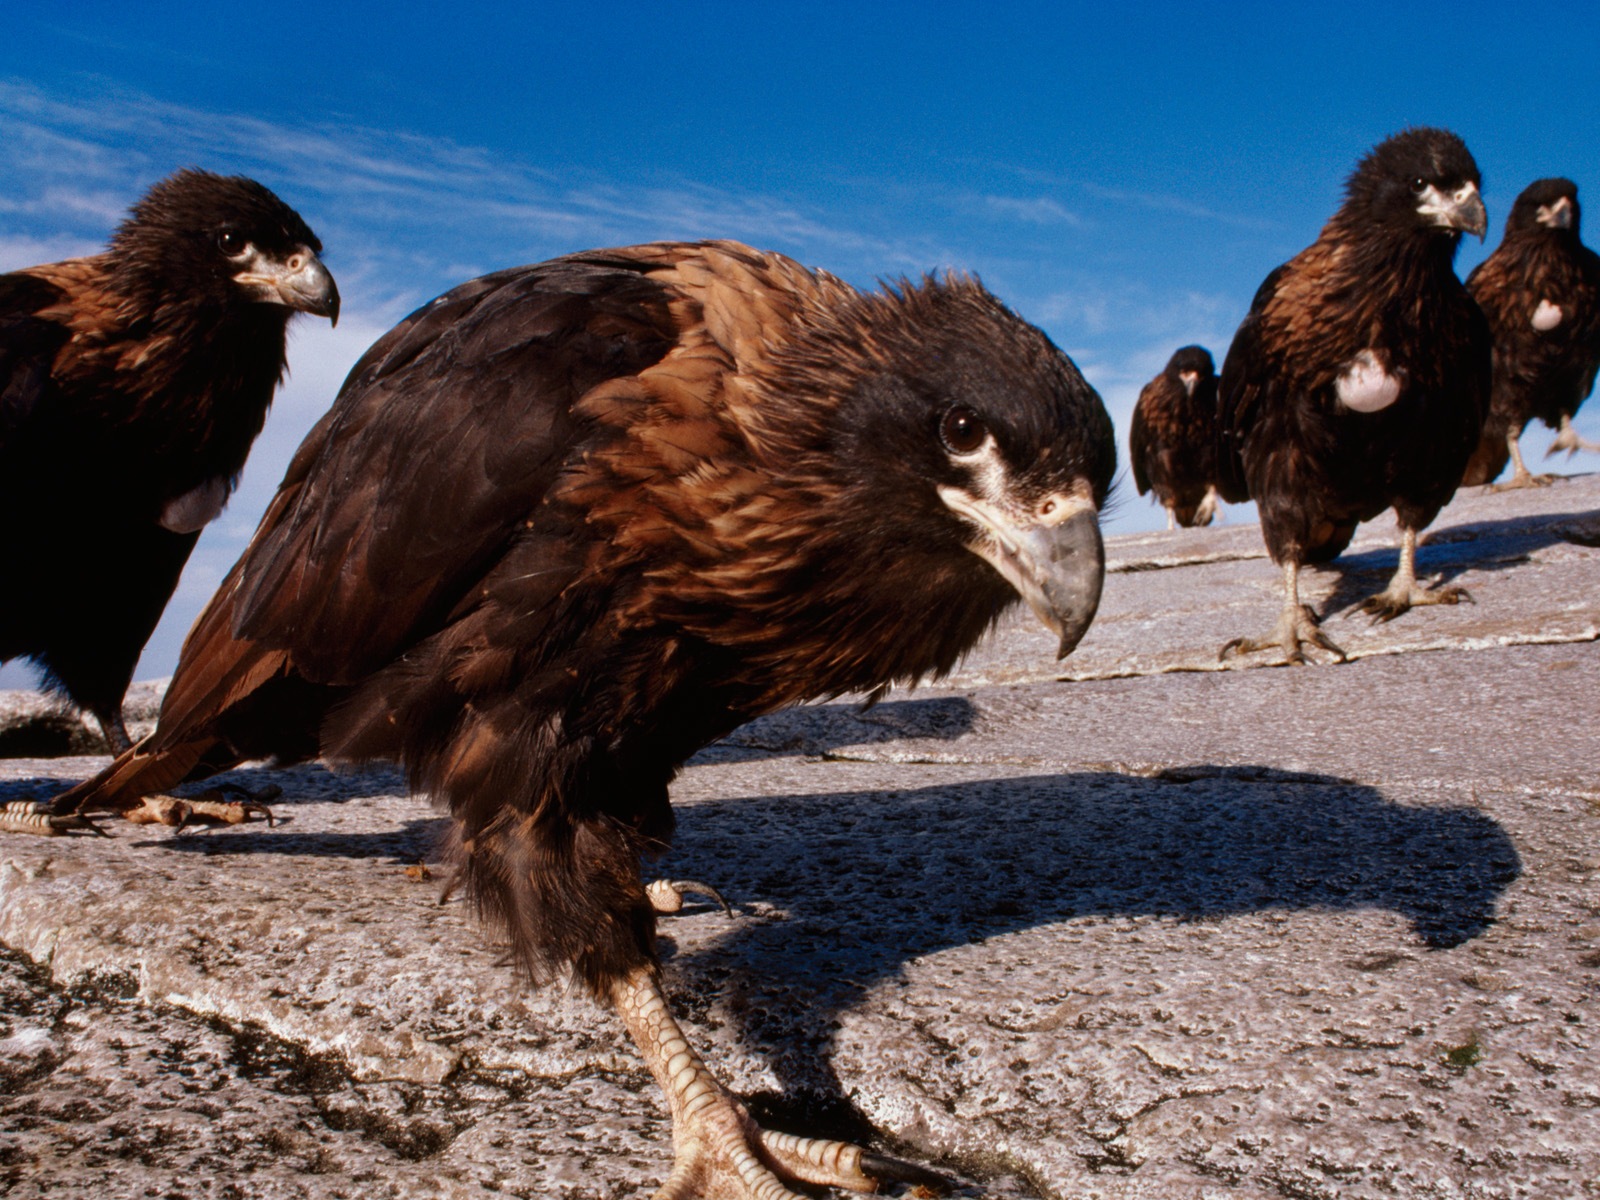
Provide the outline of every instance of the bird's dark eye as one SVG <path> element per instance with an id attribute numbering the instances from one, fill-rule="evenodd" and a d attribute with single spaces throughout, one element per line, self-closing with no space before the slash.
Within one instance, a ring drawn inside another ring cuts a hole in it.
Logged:
<path id="1" fill-rule="evenodd" d="M 230 257 L 236 256 L 244 251 L 248 244 L 246 238 L 236 230 L 228 229 L 220 232 L 217 237 L 217 243 L 220 250 L 226 255 Z"/>
<path id="2" fill-rule="evenodd" d="M 985 424 L 976 412 L 964 406 L 956 406 L 945 412 L 940 425 L 940 437 L 947 449 L 956 454 L 971 454 L 982 446 L 988 434 Z"/>
<path id="3" fill-rule="evenodd" d="M 1429 186 L 1427 180 L 1421 177 L 1415 177 L 1411 183 L 1411 189 L 1414 193 L 1419 195 L 1426 191 Z"/>

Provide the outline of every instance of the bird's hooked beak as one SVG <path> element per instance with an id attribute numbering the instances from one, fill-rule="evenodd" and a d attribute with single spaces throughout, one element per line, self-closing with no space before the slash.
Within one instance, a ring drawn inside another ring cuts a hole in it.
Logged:
<path id="1" fill-rule="evenodd" d="M 1193 370 L 1184 370 L 1179 373 L 1179 378 L 1185 391 L 1186 395 L 1192 397 L 1198 382 L 1198 372 Z"/>
<path id="2" fill-rule="evenodd" d="M 1483 240 L 1488 226 L 1487 213 L 1476 184 L 1469 181 L 1453 191 L 1445 192 L 1430 183 L 1421 195 L 1417 213 L 1432 218 L 1432 225 L 1473 234 Z"/>
<path id="3" fill-rule="evenodd" d="M 340 297 L 334 279 L 315 252 L 305 246 L 300 246 L 281 261 L 253 249 L 240 272 L 232 277 L 254 300 L 285 305 L 294 310 L 327 317 L 336 326 L 340 307 Z"/>
<path id="4" fill-rule="evenodd" d="M 1536 216 L 1538 223 L 1549 228 L 1570 229 L 1572 225 L 1573 213 L 1570 197 L 1562 196 L 1552 204 L 1539 206 Z"/>
<path id="5" fill-rule="evenodd" d="M 937 490 L 944 504 L 977 528 L 978 534 L 968 547 L 995 568 L 1060 639 L 1058 658 L 1067 657 L 1086 633 L 1098 608 L 1104 574 L 1104 553 L 1096 506 L 1085 498 L 1060 494 L 1047 497 L 1020 516 L 956 487 L 942 486 Z"/>

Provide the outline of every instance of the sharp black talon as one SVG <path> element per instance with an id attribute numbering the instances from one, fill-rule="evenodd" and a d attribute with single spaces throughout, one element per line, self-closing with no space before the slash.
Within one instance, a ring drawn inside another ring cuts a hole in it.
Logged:
<path id="1" fill-rule="evenodd" d="M 944 1195 L 955 1188 L 954 1181 L 942 1174 L 921 1166 L 900 1160 L 863 1151 L 859 1163 L 860 1171 L 880 1182 L 905 1183 L 930 1189 Z"/>

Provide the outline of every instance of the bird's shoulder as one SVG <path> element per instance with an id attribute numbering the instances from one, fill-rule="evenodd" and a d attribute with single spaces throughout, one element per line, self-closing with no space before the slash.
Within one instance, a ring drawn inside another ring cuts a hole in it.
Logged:
<path id="1" fill-rule="evenodd" d="M 736 384 L 765 355 L 815 277 L 783 260 L 728 243 L 656 245 L 571 256 L 474 280 L 423 306 L 377 342 L 352 369 L 337 401 L 302 446 L 239 569 L 234 630 L 246 636 L 289 642 L 309 674 L 329 679 L 361 673 L 405 643 L 426 615 L 457 604 L 493 563 L 510 556 L 541 594 L 590 570 L 589 542 L 623 555 L 697 523 L 683 506 L 708 505 L 713 491 L 741 486 L 735 464 L 749 443 L 742 424 L 759 405 Z M 334 661 L 324 656 L 335 628 L 363 629 Z M 563 537 L 545 537 L 549 523 L 562 525 Z M 697 489 L 672 486 L 693 475 Z"/>

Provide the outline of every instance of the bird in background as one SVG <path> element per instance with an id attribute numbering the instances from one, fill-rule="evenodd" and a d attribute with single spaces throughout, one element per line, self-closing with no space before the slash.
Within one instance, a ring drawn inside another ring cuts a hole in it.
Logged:
<path id="1" fill-rule="evenodd" d="M 249 179 L 183 169 L 150 188 L 115 232 L 105 253 L 0 274 L 0 512 L 0 555 L 12 582 L 0 591 L 0 661 L 26 656 L 42 668 L 45 683 L 94 715 L 114 751 L 129 747 L 120 707 L 140 653 L 161 615 L 202 527 L 219 514 L 235 485 L 285 369 L 286 327 L 295 311 L 337 319 L 340 295 L 320 257 L 321 243 L 299 215 L 264 186 Z"/>
<path id="2" fill-rule="evenodd" d="M 1210 525 L 1219 501 L 1217 486 L 1217 379 L 1212 355 L 1203 346 L 1191 345 L 1176 350 L 1161 373 L 1142 388 L 1133 411 L 1130 439 L 1130 460 L 1139 495 L 1151 492 L 1167 511 L 1168 529 Z"/>
<path id="3" fill-rule="evenodd" d="M 1481 440 L 1464 474 L 1463 485 L 1489 484 L 1500 475 L 1509 457 L 1514 474 L 1500 489 L 1548 484 L 1553 477 L 1531 475 L 1524 463 L 1518 442 L 1525 427 L 1535 417 L 1559 432 L 1548 451 L 1600 450 L 1600 446 L 1580 439 L 1571 421 L 1592 390 L 1600 363 L 1600 257 L 1581 242 L 1578 186 L 1564 177 L 1535 180 L 1518 196 L 1508 217 L 1502 242 L 1470 275 L 1466 285 L 1488 318 L 1494 340 L 1491 403 Z"/>
<path id="4" fill-rule="evenodd" d="M 767 1132 L 711 1076 L 670 1013 L 655 947 L 656 913 L 673 909 L 686 885 L 643 882 L 640 857 L 665 851 L 674 825 L 667 786 L 691 753 L 757 715 L 816 697 L 868 693 L 948 671 L 1019 597 L 1057 634 L 1063 656 L 1082 638 L 1096 610 L 1105 566 L 1097 518 L 1116 468 L 1112 426 L 1099 397 L 1057 347 L 969 278 L 932 279 L 866 294 L 778 255 L 714 241 L 597 251 L 484 276 L 436 299 L 381 338 L 353 368 L 336 402 L 301 447 L 254 538 L 188 636 L 155 732 L 94 779 L 59 797 L 59 811 L 132 810 L 148 795 L 249 759 L 399 760 L 412 786 L 449 808 L 458 874 L 482 915 L 506 931 L 521 968 L 536 982 L 564 972 L 615 1008 L 666 1094 L 677 1161 L 659 1196 L 795 1198 L 791 1184 L 869 1189 L 916 1172 L 851 1145 Z"/>
<path id="5" fill-rule="evenodd" d="M 1265 638 L 1233 638 L 1220 656 L 1279 647 L 1289 662 L 1303 662 L 1306 644 L 1345 659 L 1297 593 L 1301 566 L 1333 560 L 1347 547 L 1358 525 L 1393 506 L 1403 535 L 1398 568 L 1388 587 L 1362 605 L 1376 619 L 1389 620 L 1418 605 L 1453 604 L 1467 596 L 1459 587 L 1420 588 L 1415 577 L 1416 536 L 1451 498 L 1482 429 L 1490 390 L 1491 340 L 1487 321 L 1454 272 L 1453 261 L 1462 233 L 1484 234 L 1487 220 L 1477 167 L 1463 140 L 1446 130 L 1414 127 L 1388 138 L 1363 157 L 1347 182 L 1344 201 L 1312 245 L 1266 277 L 1230 346 L 1220 380 L 1221 495 L 1230 502 L 1255 499 L 1268 552 L 1283 569 L 1284 603 L 1278 622 Z"/>

